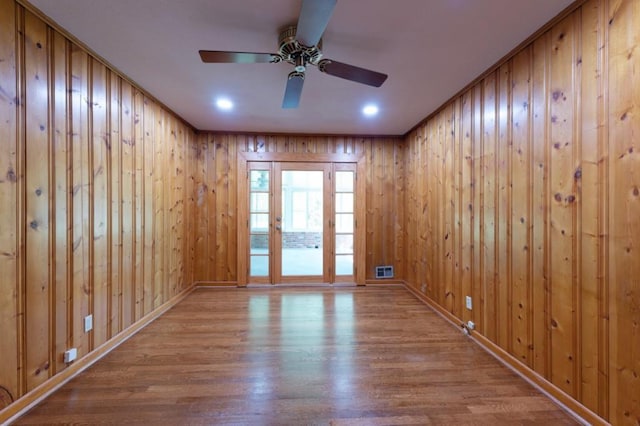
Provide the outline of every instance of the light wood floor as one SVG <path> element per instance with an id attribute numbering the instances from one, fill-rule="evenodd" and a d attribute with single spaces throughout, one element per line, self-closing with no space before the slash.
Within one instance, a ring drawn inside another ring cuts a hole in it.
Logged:
<path id="1" fill-rule="evenodd" d="M 549 400 L 465 337 L 402 287 L 354 288 L 200 289 L 68 384 L 20 419 L 17 424 L 96 423 L 126 424 L 274 424 L 291 425 L 314 424 L 510 424 L 576 424 L 573 420 Z"/>

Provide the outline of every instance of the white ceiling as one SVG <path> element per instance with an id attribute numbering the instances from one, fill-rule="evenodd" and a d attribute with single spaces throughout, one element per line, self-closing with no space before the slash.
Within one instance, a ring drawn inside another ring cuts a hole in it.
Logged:
<path id="1" fill-rule="evenodd" d="M 196 128 L 202 130 L 293 133 L 402 135 L 570 4 L 570 0 L 339 0 L 323 37 L 323 57 L 389 74 L 389 79 L 379 88 L 366 86 L 321 73 L 313 67 L 308 71 L 299 109 L 283 110 L 281 106 L 287 74 L 292 70 L 290 64 L 204 64 L 197 53 L 199 49 L 265 52 L 277 52 L 278 29 L 296 22 L 302 0 L 29 0 L 40 10 Z M 236 104 L 232 112 L 219 112 L 215 106 L 215 98 L 223 94 Z M 376 118 L 364 118 L 360 111 L 366 102 L 378 103 L 380 111 Z"/>

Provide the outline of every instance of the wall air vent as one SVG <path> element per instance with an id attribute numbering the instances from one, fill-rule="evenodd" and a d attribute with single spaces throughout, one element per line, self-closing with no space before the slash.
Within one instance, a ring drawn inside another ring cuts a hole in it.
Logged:
<path id="1" fill-rule="evenodd" d="M 376 279 L 393 278 L 394 275 L 393 266 L 376 266 L 376 276 L 375 274 Z"/>

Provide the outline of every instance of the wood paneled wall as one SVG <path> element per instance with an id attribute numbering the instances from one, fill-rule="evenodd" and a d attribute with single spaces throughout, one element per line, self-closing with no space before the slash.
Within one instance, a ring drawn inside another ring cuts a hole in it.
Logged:
<path id="1" fill-rule="evenodd" d="M 576 400 L 613 424 L 637 424 L 640 420 L 640 140 L 640 2 L 636 0 L 590 0 L 577 9 L 440 110 L 408 135 L 406 159 L 406 236 L 407 282 L 461 321 L 474 320 L 478 332 Z M 465 296 L 473 296 L 473 310 L 465 309 Z"/>
<path id="2" fill-rule="evenodd" d="M 195 132 L 131 84 L 13 0 L 0 0 L 0 335 L 0 409 L 64 370 L 63 351 L 76 346 L 79 358 L 87 355 L 192 284 L 191 216 L 193 179 L 187 174 L 196 155 L 190 148 Z M 93 314 L 93 331 L 84 333 L 83 318 Z"/>
<path id="3" fill-rule="evenodd" d="M 398 138 L 382 138 L 366 137 L 223 134 L 202 132 L 198 136 L 195 148 L 197 164 L 194 172 L 196 181 L 196 197 L 197 236 L 195 245 L 196 259 L 194 276 L 196 281 L 233 284 L 237 282 L 237 202 L 237 169 L 239 153 L 269 152 L 276 153 L 298 153 L 307 157 L 317 154 L 364 154 L 366 158 L 366 278 L 372 281 L 375 277 L 375 265 L 386 264 L 394 265 L 396 277 L 402 279 L 404 275 L 403 245 L 404 179 L 403 141 Z"/>

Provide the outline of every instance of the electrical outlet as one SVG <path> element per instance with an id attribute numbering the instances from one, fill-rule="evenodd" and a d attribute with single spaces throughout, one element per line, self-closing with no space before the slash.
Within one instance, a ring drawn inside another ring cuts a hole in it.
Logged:
<path id="1" fill-rule="evenodd" d="M 472 310 L 472 297 L 470 296 L 466 296 L 466 309 L 471 310 Z"/>
<path id="2" fill-rule="evenodd" d="M 64 363 L 69 363 L 73 361 L 77 358 L 77 348 L 72 348 L 64 352 L 63 359 Z"/>
<path id="3" fill-rule="evenodd" d="M 87 332 L 91 331 L 93 328 L 93 316 L 91 315 L 89 315 L 84 318 L 84 331 Z"/>
<path id="4" fill-rule="evenodd" d="M 426 292 L 427 286 L 426 284 L 422 284 L 421 289 L 421 290 L 423 293 Z"/>

